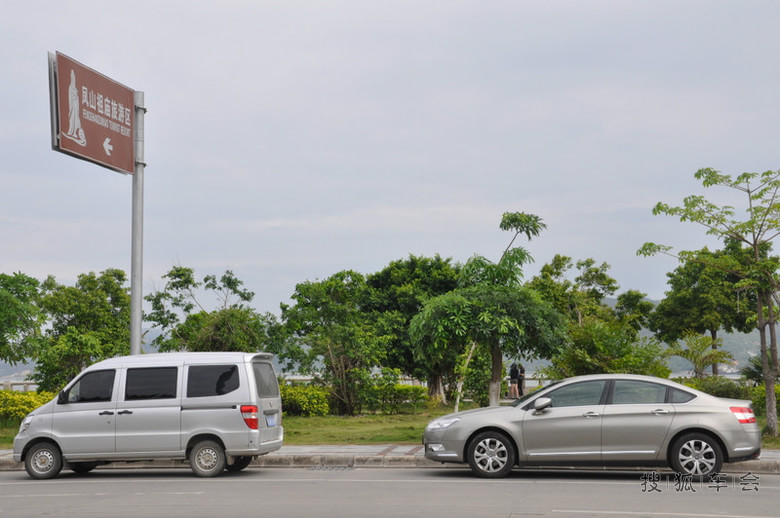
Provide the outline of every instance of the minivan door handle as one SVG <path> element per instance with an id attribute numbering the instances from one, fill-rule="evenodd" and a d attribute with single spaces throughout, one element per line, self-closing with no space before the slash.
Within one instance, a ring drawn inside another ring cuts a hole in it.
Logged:
<path id="1" fill-rule="evenodd" d="M 128 410 L 118 411 L 118 415 L 128 415 L 133 413 L 132 411 Z"/>
<path id="2" fill-rule="evenodd" d="M 112 411 L 104 411 L 99 413 L 100 416 L 110 415 L 114 415 L 114 412 Z"/>
<path id="3" fill-rule="evenodd" d="M 655 415 L 664 415 L 669 413 L 669 411 L 665 409 L 655 409 L 657 410 L 653 410 L 651 413 Z"/>

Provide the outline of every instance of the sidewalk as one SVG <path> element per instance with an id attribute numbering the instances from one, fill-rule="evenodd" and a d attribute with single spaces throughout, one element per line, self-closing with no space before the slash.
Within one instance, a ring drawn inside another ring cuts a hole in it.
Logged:
<path id="1" fill-rule="evenodd" d="M 257 458 L 250 467 L 271 467 L 325 469 L 348 468 L 456 468 L 466 469 L 467 465 L 453 464 L 443 464 L 425 459 L 422 445 L 406 445 L 383 444 L 379 445 L 340 445 L 284 446 L 279 451 Z M 780 450 L 764 450 L 760 459 L 736 463 L 725 464 L 722 470 L 725 473 L 743 474 L 748 473 L 780 473 Z M 107 466 L 112 468 L 167 467 L 188 467 L 184 461 L 150 461 L 146 462 L 125 463 L 119 462 Z M 23 464 L 14 462 L 11 450 L 0 450 L 0 471 L 24 470 Z"/>

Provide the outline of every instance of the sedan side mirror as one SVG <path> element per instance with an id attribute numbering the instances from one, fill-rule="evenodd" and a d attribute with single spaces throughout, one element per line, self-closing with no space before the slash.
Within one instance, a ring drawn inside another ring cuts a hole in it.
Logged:
<path id="1" fill-rule="evenodd" d="M 551 406 L 552 402 L 551 398 L 544 397 L 540 397 L 534 401 L 534 407 L 535 411 L 542 411 Z"/>

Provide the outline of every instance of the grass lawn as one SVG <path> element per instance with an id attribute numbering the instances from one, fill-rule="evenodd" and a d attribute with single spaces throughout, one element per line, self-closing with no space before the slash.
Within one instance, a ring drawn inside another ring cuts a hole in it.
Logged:
<path id="1" fill-rule="evenodd" d="M 0 419 L 0 449 L 13 449 L 13 440 L 19 429 L 20 421 L 5 419 Z"/>
<path id="2" fill-rule="evenodd" d="M 320 417 L 285 417 L 283 423 L 285 430 L 285 443 L 292 445 L 323 444 L 375 444 L 379 443 L 420 444 L 425 426 L 434 417 L 428 412 L 420 414 L 377 415 L 367 415 L 351 417 L 328 416 Z"/>

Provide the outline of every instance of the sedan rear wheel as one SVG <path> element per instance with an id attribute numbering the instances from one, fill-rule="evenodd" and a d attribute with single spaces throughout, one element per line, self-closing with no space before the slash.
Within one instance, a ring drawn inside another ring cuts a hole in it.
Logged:
<path id="1" fill-rule="evenodd" d="M 515 447 L 512 442 L 505 434 L 495 431 L 485 431 L 475 436 L 469 445 L 467 455 L 469 464 L 473 472 L 480 477 L 489 478 L 498 478 L 507 476 L 511 471 L 514 465 L 516 457 Z"/>
<path id="2" fill-rule="evenodd" d="M 723 455 L 717 442 L 710 436 L 700 433 L 691 433 L 682 436 L 673 443 L 671 454 L 671 463 L 674 470 L 684 475 L 703 476 L 713 475 L 719 472 L 723 463 Z"/>

